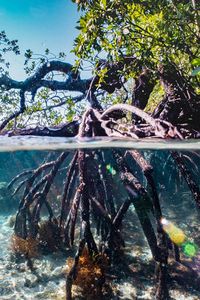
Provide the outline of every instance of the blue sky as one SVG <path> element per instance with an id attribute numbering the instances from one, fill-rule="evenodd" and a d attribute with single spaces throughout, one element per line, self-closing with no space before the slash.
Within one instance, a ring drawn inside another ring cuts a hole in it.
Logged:
<path id="1" fill-rule="evenodd" d="M 44 53 L 45 48 L 49 48 L 55 54 L 63 50 L 67 55 L 67 61 L 73 64 L 74 56 L 70 52 L 73 45 L 73 40 L 79 32 L 75 28 L 79 16 L 76 5 L 69 0 L 0 0 L 0 31 L 5 30 L 9 38 L 19 40 L 19 44 L 22 54 L 26 49 L 30 49 L 37 53 Z M 9 56 L 9 60 L 11 61 L 10 75 L 16 79 L 20 79 L 24 77 L 23 68 L 23 61 L 22 57 L 15 57 Z"/>

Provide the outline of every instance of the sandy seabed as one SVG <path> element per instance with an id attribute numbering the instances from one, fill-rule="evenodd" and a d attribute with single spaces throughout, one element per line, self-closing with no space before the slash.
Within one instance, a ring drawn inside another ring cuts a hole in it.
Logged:
<path id="1" fill-rule="evenodd" d="M 66 258 L 62 253 L 56 253 L 38 258 L 33 260 L 35 271 L 33 272 L 30 271 L 25 260 L 17 261 L 11 251 L 10 242 L 13 230 L 10 226 L 9 220 L 10 216 L 0 216 L 0 300 L 15 300 L 20 299 L 35 300 L 39 299 L 48 300 L 65 300 L 65 294 Z M 105 299 L 123 299 L 127 300 L 132 299 L 153 299 L 153 289 L 155 285 L 153 278 L 153 264 L 150 251 L 144 241 L 132 243 L 130 233 L 129 240 L 126 244 L 125 257 L 127 257 L 126 265 L 129 269 L 128 275 L 120 265 L 116 267 L 115 274 L 118 276 L 110 283 L 114 292 L 112 297 Z M 200 299 L 200 291 L 196 290 L 192 287 L 179 283 L 173 280 L 170 290 L 171 299 L 188 300 L 196 300 Z M 83 299 L 79 296 L 76 296 L 75 299 Z"/>

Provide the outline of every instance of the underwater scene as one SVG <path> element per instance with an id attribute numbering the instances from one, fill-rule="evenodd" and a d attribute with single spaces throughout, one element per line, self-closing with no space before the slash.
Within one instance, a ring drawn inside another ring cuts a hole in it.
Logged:
<path id="1" fill-rule="evenodd" d="M 166 150 L 153 144 L 144 146 L 132 145 L 126 147 L 126 143 L 121 141 L 101 145 L 98 141 L 78 146 L 72 143 L 62 144 L 60 140 L 52 139 L 53 146 L 41 142 L 41 148 L 32 145 L 26 149 L 22 143 L 9 148 L 8 144 L 0 145 L 0 300 L 43 299 L 55 300 L 70 299 L 148 299 L 179 299 L 196 300 L 200 299 L 200 173 L 200 151 L 197 144 L 173 148 L 174 144 L 165 145 Z"/>

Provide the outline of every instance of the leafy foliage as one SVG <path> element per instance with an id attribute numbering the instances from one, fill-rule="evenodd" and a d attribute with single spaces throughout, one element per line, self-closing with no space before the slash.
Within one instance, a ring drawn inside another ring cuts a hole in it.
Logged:
<path id="1" fill-rule="evenodd" d="M 129 0 L 73 0 L 81 12 L 81 16 L 78 23 L 79 34 L 75 40 L 73 51 L 78 58 L 70 76 L 69 72 L 48 71 L 42 81 L 48 81 L 55 84 L 59 81 L 59 83 L 72 82 L 79 78 L 79 70 L 84 67 L 84 61 L 89 61 L 93 68 L 96 79 L 90 86 L 95 89 L 102 89 L 104 93 L 101 100 L 103 108 L 116 103 L 132 103 L 134 91 L 134 85 L 130 86 L 130 79 L 134 82 L 145 69 L 150 71 L 155 83 L 159 81 L 161 66 L 178 70 L 195 92 L 200 92 L 199 77 L 200 62 L 199 57 L 200 26 L 198 12 L 199 4 L 194 0 L 175 1 L 171 0 L 148 1 L 140 0 L 133 1 Z M 32 87 L 26 90 L 24 95 L 26 106 L 23 111 L 16 114 L 16 119 L 12 118 L 7 125 L 7 129 L 39 124 L 43 126 L 56 125 L 73 119 L 75 115 L 81 115 L 84 109 L 83 104 L 79 102 L 89 95 L 87 91 L 88 85 L 84 85 L 85 91 L 81 90 L 82 98 L 78 100 L 71 92 L 49 88 L 49 84 L 40 88 L 35 88 L 35 82 Z M 29 78 L 37 73 L 38 69 L 45 65 L 48 67 L 54 59 L 61 62 L 65 60 L 65 54 L 61 52 L 56 56 L 47 48 L 43 55 L 33 53 L 32 49 L 27 49 L 25 53 L 24 69 Z M 5 118 L 9 119 L 10 113 L 17 112 L 21 109 L 20 102 L 20 89 L 16 90 L 9 88 L 5 89 L 1 83 L 0 90 L 0 101 L 1 123 Z M 10 51 L 19 54 L 18 40 L 10 40 L 3 30 L 0 34 L 0 73 L 9 75 L 8 70 L 9 64 L 5 58 L 5 54 Z M 151 112 L 163 96 L 163 88 L 158 82 L 150 96 L 150 100 L 146 109 Z M 111 94 L 107 95 L 105 91 Z"/>
<path id="2" fill-rule="evenodd" d="M 5 32 L 6 31 L 0 31 L 0 73 L 4 72 L 4 70 L 3 66 L 6 66 L 6 68 L 9 68 L 9 62 L 6 62 L 6 61 L 3 55 L 8 52 L 10 51 L 15 53 L 16 55 L 20 54 L 18 43 L 18 41 L 16 40 L 10 40 L 7 36 Z"/>
<path id="3" fill-rule="evenodd" d="M 48 88 L 43 87 L 37 92 L 34 91 L 34 85 L 32 91 L 26 92 L 26 109 L 24 113 L 10 122 L 7 127 L 8 130 L 18 128 L 22 128 L 27 126 L 34 126 L 38 125 L 45 126 L 52 126 L 57 125 L 63 122 L 71 121 L 75 115 L 75 111 L 81 111 L 83 110 L 76 107 L 82 107 L 71 99 L 78 94 L 70 93 L 66 91 L 53 91 Z M 57 55 L 51 53 L 49 49 L 45 50 L 44 54 L 37 54 L 32 51 L 33 50 L 27 49 L 24 54 L 25 59 L 24 64 L 24 70 L 29 77 L 34 75 L 37 71 L 40 68 L 45 64 L 49 64 L 54 60 L 62 62 L 65 58 L 65 54 L 61 52 Z M 20 109 L 20 90 L 12 89 L 6 89 L 4 85 L 0 85 L 0 113 L 1 111 L 0 124 L 4 120 L 9 117 L 10 113 Z M 9 76 L 9 63 L 6 62 L 4 56 L 8 51 L 12 51 L 16 55 L 20 54 L 17 40 L 10 41 L 3 30 L 0 34 L 0 63 L 2 66 L 0 69 L 2 76 L 5 75 Z M 51 71 L 46 75 L 44 79 L 49 81 L 58 80 L 62 82 L 66 81 L 68 77 L 64 72 Z"/>
<path id="4" fill-rule="evenodd" d="M 144 66 L 156 71 L 158 64 L 166 64 L 173 63 L 189 75 L 191 71 L 192 60 L 199 58 L 199 49 L 198 44 L 200 40 L 200 30 L 198 22 L 197 9 L 194 8 L 193 1 L 173 1 L 164 0 L 154 1 L 150 0 L 146 1 L 133 1 L 129 0 L 119 1 L 106 0 L 96 1 L 83 1 L 79 0 L 73 2 L 77 2 L 79 8 L 83 13 L 80 19 L 78 28 L 81 32 L 75 41 L 74 52 L 78 57 L 80 62 L 85 59 L 89 59 L 95 61 L 102 57 L 112 61 L 118 61 L 127 56 L 133 58 L 136 62 L 134 70 L 131 70 L 134 76 Z"/>

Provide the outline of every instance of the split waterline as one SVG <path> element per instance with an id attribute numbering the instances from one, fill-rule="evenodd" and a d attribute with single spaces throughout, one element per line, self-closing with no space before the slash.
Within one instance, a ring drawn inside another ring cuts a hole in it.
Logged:
<path id="1" fill-rule="evenodd" d="M 11 137 L 5 136 L 0 136 L 0 152 L 8 151 L 37 150 L 51 150 L 84 149 L 88 149 L 115 148 L 137 149 L 162 150 L 200 150 L 200 139 L 177 140 L 179 139 L 161 139 L 153 138 L 137 139 L 128 138 L 105 137 L 85 138 L 81 138 L 73 137 L 75 138 L 53 137 L 25 136 L 15 136 Z"/>
<path id="2" fill-rule="evenodd" d="M 2 136 L 0 140 L 0 300 L 7 300 L 23 299 L 32 300 L 62 300 L 66 299 L 65 291 L 66 279 L 69 269 L 68 258 L 73 259 L 79 243 L 80 231 L 80 210 L 77 217 L 74 240 L 74 245 L 63 250 L 56 247 L 52 251 L 44 243 L 36 257 L 31 258 L 33 266 L 32 271 L 25 255 L 16 255 L 11 241 L 14 233 L 15 216 L 24 193 L 25 180 L 41 165 L 58 159 L 64 151 L 69 154 L 60 166 L 47 196 L 47 200 L 53 211 L 55 218 L 59 219 L 64 184 L 72 161 L 77 150 L 84 151 L 89 158 L 87 162 L 88 177 L 97 180 L 96 173 L 99 177 L 97 187 L 107 190 L 107 202 L 112 196 L 116 211 L 127 199 L 129 190 L 120 177 L 121 170 L 117 164 L 113 153 L 122 157 L 127 156 L 127 165 L 140 183 L 151 196 L 150 188 L 146 178 L 139 165 L 128 156 L 132 151 L 141 155 L 153 168 L 153 178 L 155 183 L 162 212 L 161 226 L 173 244 L 169 249 L 168 268 L 169 276 L 168 285 L 171 299 L 198 300 L 200 292 L 200 231 L 199 210 L 196 200 L 180 167 L 171 154 L 175 153 L 184 160 L 185 165 L 197 187 L 200 188 L 200 140 L 183 140 L 185 141 L 152 139 L 136 140 L 131 139 L 101 138 L 89 139 L 36 137 L 32 136 L 12 137 Z M 128 210 L 122 222 L 121 233 L 126 247 L 121 247 L 121 253 L 118 257 L 118 261 L 113 263 L 112 267 L 106 271 L 106 281 L 112 291 L 105 290 L 103 298 L 112 300 L 119 299 L 144 299 L 152 300 L 156 283 L 154 276 L 155 263 L 146 237 L 138 217 L 138 206 L 134 203 Z M 152 204 L 151 201 L 140 207 L 142 214 L 144 210 L 152 224 L 152 228 L 157 234 L 156 223 L 152 209 Z M 92 233 L 98 246 L 101 239 L 101 229 L 99 235 L 96 229 L 96 220 L 92 216 L 90 220 Z M 77 299 L 86 299 L 80 288 L 74 283 L 73 288 L 73 296 Z M 48 212 L 45 206 L 41 211 L 39 225 L 48 218 Z M 180 257 L 180 263 L 174 257 L 174 246 L 178 246 Z M 36 184 L 51 170 L 46 168 L 36 180 Z M 24 172 L 28 172 L 13 183 L 9 186 L 13 178 Z M 74 190 L 77 190 L 79 174 L 75 174 Z M 89 170 L 95 166 L 94 170 Z"/>

